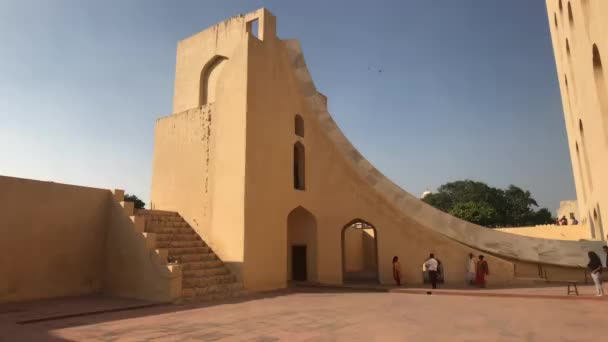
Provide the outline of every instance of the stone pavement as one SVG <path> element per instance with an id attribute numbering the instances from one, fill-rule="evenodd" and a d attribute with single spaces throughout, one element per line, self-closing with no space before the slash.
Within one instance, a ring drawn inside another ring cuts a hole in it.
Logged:
<path id="1" fill-rule="evenodd" d="M 608 310 L 608 300 L 575 300 L 428 295 L 393 293 L 335 292 L 287 293 L 268 294 L 232 302 L 191 305 L 170 305 L 23 324 L 0 330 L 0 341 L 258 341 L 496 341 L 595 341 L 605 333 Z"/>

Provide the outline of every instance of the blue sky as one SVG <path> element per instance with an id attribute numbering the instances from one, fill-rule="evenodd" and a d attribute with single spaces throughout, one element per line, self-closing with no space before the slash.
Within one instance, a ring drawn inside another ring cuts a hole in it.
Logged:
<path id="1" fill-rule="evenodd" d="M 329 97 L 329 110 L 352 143 L 387 176 L 415 195 L 451 180 L 472 179 L 503 187 L 513 183 L 530 190 L 540 204 L 556 210 L 560 200 L 576 198 L 544 0 L 484 0 L 316 1 L 159 0 L 125 1 L 3 0 L 0 9 L 0 174 L 105 188 L 124 188 L 148 201 L 151 177 L 154 120 L 171 113 L 176 42 L 231 16 L 266 7 L 277 16 L 279 37 L 300 39 L 317 88 Z"/>

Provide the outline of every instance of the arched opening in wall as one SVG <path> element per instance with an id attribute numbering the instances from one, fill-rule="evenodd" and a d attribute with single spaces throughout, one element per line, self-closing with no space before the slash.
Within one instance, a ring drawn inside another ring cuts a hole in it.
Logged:
<path id="1" fill-rule="evenodd" d="M 377 231 L 373 225 L 360 219 L 355 219 L 343 227 L 341 236 L 342 244 L 342 260 L 343 282 L 347 283 L 354 282 L 368 282 L 379 283 Z"/>
<path id="2" fill-rule="evenodd" d="M 562 4 L 562 0 L 559 0 L 558 7 L 560 11 L 560 13 L 562 12 L 563 8 Z"/>
<path id="3" fill-rule="evenodd" d="M 293 155 L 294 162 L 293 166 L 294 184 L 294 189 L 299 190 L 305 190 L 305 147 L 301 142 L 297 142 L 294 144 Z"/>
<path id="4" fill-rule="evenodd" d="M 599 203 L 596 204 L 597 214 L 597 223 L 599 228 L 600 238 L 602 240 L 606 239 L 605 238 L 602 217 L 600 208 Z M 594 212 L 595 214 L 595 209 Z"/>
<path id="5" fill-rule="evenodd" d="M 317 221 L 310 211 L 300 206 L 290 212 L 287 218 L 287 281 L 317 281 Z"/>
<path id="6" fill-rule="evenodd" d="M 604 129 L 605 141 L 608 145 L 608 90 L 606 87 L 603 66 L 601 56 L 598 48 L 596 44 L 593 44 L 592 50 L 593 60 L 593 68 L 596 92 L 599 105 L 600 113 L 603 126 Z"/>
<path id="7" fill-rule="evenodd" d="M 581 161 L 579 149 L 578 142 L 575 142 L 576 157 L 577 161 L 578 171 L 583 197 L 583 201 L 586 202 L 586 189 L 585 180 L 583 176 L 582 166 Z"/>
<path id="8" fill-rule="evenodd" d="M 568 57 L 570 57 L 570 50 L 569 41 L 567 37 L 566 40 L 566 52 Z"/>
<path id="9" fill-rule="evenodd" d="M 226 64 L 227 58 L 222 56 L 215 56 L 205 65 L 201 71 L 200 80 L 199 102 L 199 106 L 205 105 L 209 103 L 215 102 L 216 96 L 216 89 L 220 74 Z"/>
<path id="10" fill-rule="evenodd" d="M 570 1 L 567 5 L 568 17 L 570 26 L 573 26 L 574 24 L 573 14 Z"/>
<path id="11" fill-rule="evenodd" d="M 589 193 L 593 193 L 593 183 L 592 176 L 590 168 L 590 163 L 588 153 L 588 148 L 587 150 L 585 135 L 582 121 L 583 120 L 579 119 L 579 129 L 582 146 L 583 159 L 584 159 L 586 175 L 588 186 Z"/>
<path id="12" fill-rule="evenodd" d="M 304 137 L 304 122 L 302 117 L 298 114 L 295 117 L 294 121 L 295 127 L 295 134 L 300 137 Z"/>

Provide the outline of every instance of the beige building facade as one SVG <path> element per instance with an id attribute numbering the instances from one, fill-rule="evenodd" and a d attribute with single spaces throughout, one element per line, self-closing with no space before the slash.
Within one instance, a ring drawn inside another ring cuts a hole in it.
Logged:
<path id="1" fill-rule="evenodd" d="M 608 233 L 608 178 L 606 174 L 608 167 L 608 1 L 600 0 L 547 0 L 547 10 L 562 100 L 566 128 L 576 189 L 579 215 L 578 221 L 587 228 L 592 239 L 605 240 Z"/>

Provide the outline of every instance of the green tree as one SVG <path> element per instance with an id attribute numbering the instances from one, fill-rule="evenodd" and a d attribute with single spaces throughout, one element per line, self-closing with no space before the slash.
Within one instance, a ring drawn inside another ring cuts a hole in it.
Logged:
<path id="1" fill-rule="evenodd" d="M 145 202 L 140 199 L 135 195 L 126 194 L 126 192 L 124 196 L 124 201 L 127 202 L 133 202 L 136 209 L 143 209 L 145 206 Z"/>
<path id="2" fill-rule="evenodd" d="M 488 227 L 522 226 L 553 223 L 554 219 L 549 211 L 544 208 L 537 211 L 534 209 L 539 206 L 530 193 L 514 185 L 510 185 L 506 190 L 489 186 L 485 183 L 469 180 L 462 180 L 444 184 L 439 187 L 436 193 L 429 194 L 423 200 L 427 203 L 443 211 L 465 220 Z"/>
<path id="3" fill-rule="evenodd" d="M 450 214 L 457 217 L 470 222 L 480 225 L 485 226 L 489 226 L 495 224 L 497 221 L 497 213 L 495 209 L 488 204 L 484 202 L 477 202 L 469 201 L 471 202 L 457 203 L 449 210 Z"/>

